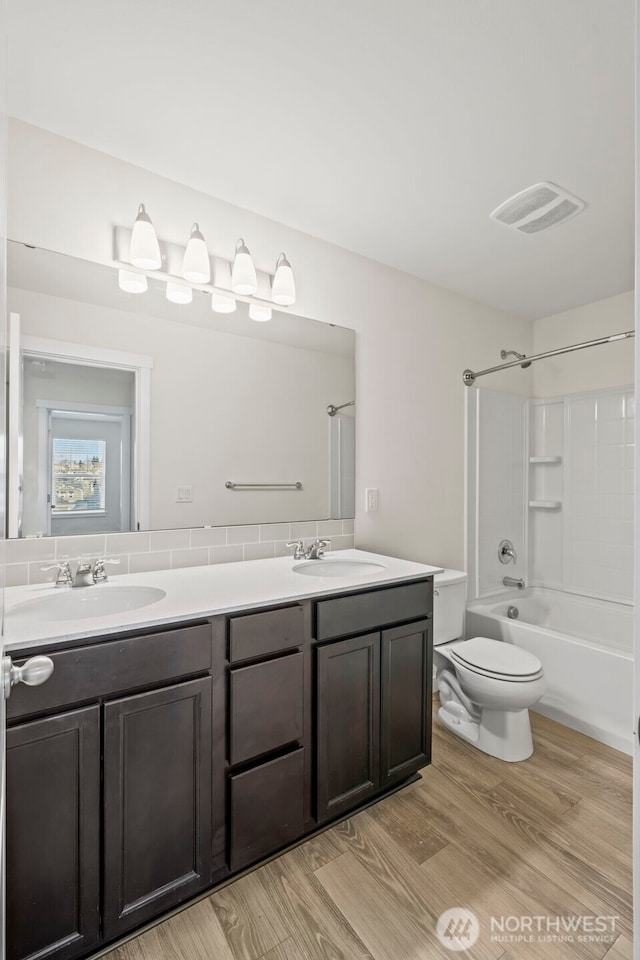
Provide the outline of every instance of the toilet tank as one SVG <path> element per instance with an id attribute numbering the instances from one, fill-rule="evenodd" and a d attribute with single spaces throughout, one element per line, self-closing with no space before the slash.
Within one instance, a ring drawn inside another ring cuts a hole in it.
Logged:
<path id="1" fill-rule="evenodd" d="M 467 576 L 466 572 L 446 568 L 443 572 L 434 576 L 434 646 L 452 641 L 463 636 L 466 595 Z"/>

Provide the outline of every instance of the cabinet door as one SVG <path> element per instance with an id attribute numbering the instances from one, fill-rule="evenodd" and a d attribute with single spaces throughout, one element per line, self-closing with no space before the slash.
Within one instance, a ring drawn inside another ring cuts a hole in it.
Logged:
<path id="1" fill-rule="evenodd" d="M 316 651 L 317 743 L 317 818 L 323 821 L 359 804 L 378 789 L 379 773 L 380 635 L 375 633 L 318 647 Z"/>
<path id="2" fill-rule="evenodd" d="M 100 756 L 99 709 L 98 705 L 23 724 L 7 730 L 7 957 L 11 960 L 37 956 L 65 960 L 91 951 L 99 939 Z"/>
<path id="3" fill-rule="evenodd" d="M 381 787 L 408 776 L 430 762 L 432 661 L 432 621 L 424 620 L 382 631 L 381 664 Z"/>
<path id="4" fill-rule="evenodd" d="M 104 707 L 104 843 L 105 847 L 104 932 L 106 938 L 114 937 L 189 898 L 210 882 L 212 813 L 211 754 L 212 679 L 205 678 L 109 702 Z"/>

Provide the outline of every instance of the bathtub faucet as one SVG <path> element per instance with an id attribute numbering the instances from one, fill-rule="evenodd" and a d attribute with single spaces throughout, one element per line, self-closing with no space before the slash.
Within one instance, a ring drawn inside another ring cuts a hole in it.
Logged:
<path id="1" fill-rule="evenodd" d="M 503 585 L 507 587 L 515 587 L 522 590 L 525 586 L 524 578 L 517 578 L 506 576 L 503 579 Z"/>

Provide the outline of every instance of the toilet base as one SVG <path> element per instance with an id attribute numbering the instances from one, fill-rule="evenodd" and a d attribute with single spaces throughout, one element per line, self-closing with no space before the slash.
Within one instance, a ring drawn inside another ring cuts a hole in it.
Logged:
<path id="1" fill-rule="evenodd" d="M 482 709 L 478 721 L 469 717 L 456 716 L 443 705 L 438 709 L 438 716 L 444 726 L 460 737 L 487 754 L 507 762 L 518 762 L 528 759 L 534 752 L 528 709 L 514 711 Z"/>

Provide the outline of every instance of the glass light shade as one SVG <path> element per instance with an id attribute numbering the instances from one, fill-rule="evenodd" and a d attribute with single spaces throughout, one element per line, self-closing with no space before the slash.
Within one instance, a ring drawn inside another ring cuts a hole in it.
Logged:
<path id="1" fill-rule="evenodd" d="M 186 249 L 183 262 L 183 277 L 192 283 L 209 284 L 211 276 L 209 255 L 204 238 L 197 223 L 193 223 L 191 234 Z"/>
<path id="2" fill-rule="evenodd" d="M 193 298 L 193 292 L 191 288 L 187 286 L 174 281 L 168 281 L 166 288 L 166 298 L 170 301 L 177 304 L 187 304 L 191 302 Z"/>
<path id="3" fill-rule="evenodd" d="M 211 305 L 213 311 L 219 313 L 233 313 L 236 309 L 236 300 L 233 298 L 217 292 L 212 292 Z"/>
<path id="4" fill-rule="evenodd" d="M 140 269 L 151 270 L 159 270 L 161 266 L 161 253 L 156 233 L 151 220 L 146 212 L 144 204 L 140 204 L 138 213 L 132 231 L 130 245 L 130 263 Z"/>
<path id="5" fill-rule="evenodd" d="M 262 322 L 268 321 L 272 319 L 272 311 L 270 307 L 255 303 L 251 303 L 249 306 L 249 316 L 251 320 Z"/>
<path id="6" fill-rule="evenodd" d="M 257 290 L 257 277 L 255 267 L 250 253 L 244 242 L 241 238 L 236 245 L 236 251 L 232 268 L 231 285 L 234 292 L 240 295 L 253 295 Z"/>
<path id="7" fill-rule="evenodd" d="M 294 304 L 296 299 L 295 280 L 291 266 L 284 253 L 281 253 L 276 263 L 276 268 L 272 284 L 272 299 L 277 305 L 288 306 Z"/>
<path id="8" fill-rule="evenodd" d="M 129 293 L 143 293 L 147 291 L 148 287 L 147 277 L 144 274 L 140 274 L 122 269 L 118 270 L 118 284 L 120 289 Z"/>

